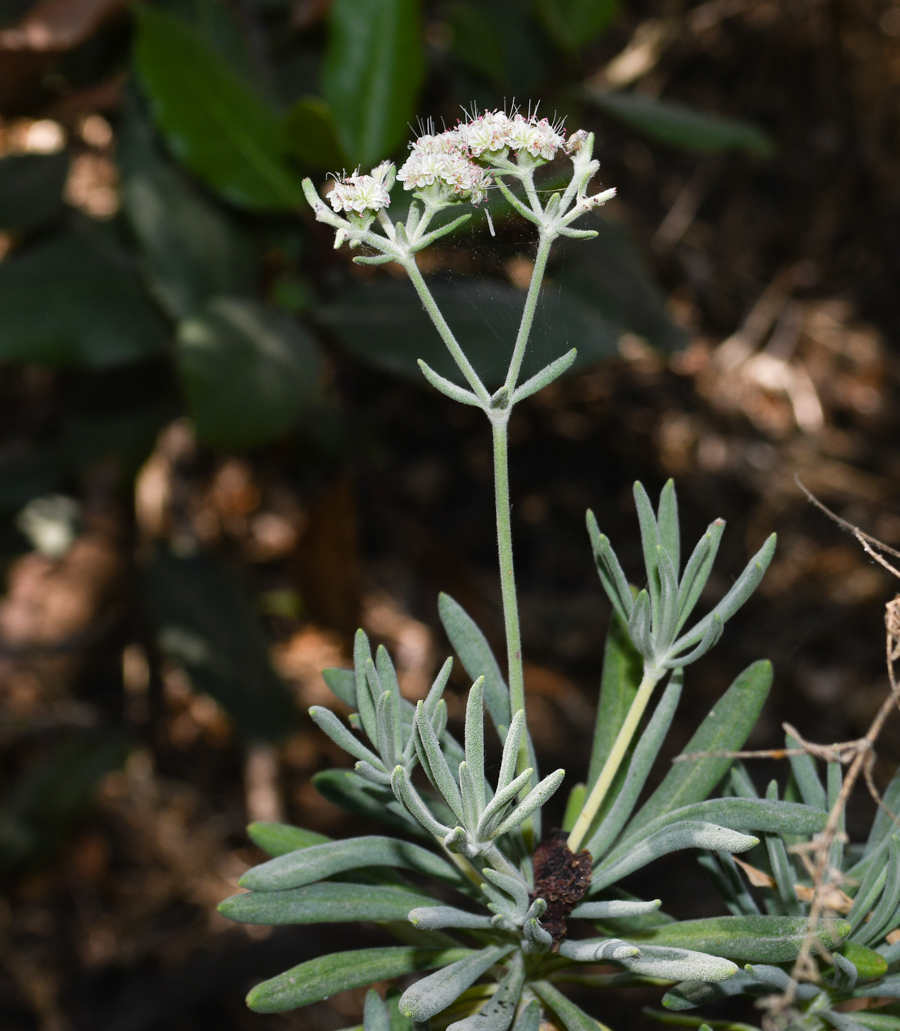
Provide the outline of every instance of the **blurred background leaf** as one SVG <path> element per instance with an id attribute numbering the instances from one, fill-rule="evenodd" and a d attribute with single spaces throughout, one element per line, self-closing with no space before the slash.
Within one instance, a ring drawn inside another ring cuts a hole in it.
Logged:
<path id="1" fill-rule="evenodd" d="M 424 57 L 420 23 L 421 13 L 419 0 L 334 0 L 329 11 L 329 40 L 323 68 L 323 92 L 334 115 L 338 135 L 346 155 L 366 171 L 405 140 L 416 114 L 416 105 L 424 71 Z"/>
<path id="2" fill-rule="evenodd" d="M 317 393 L 321 368 L 318 346 L 308 332 L 285 316 L 248 299 L 218 296 L 178 326 L 177 364 L 198 438 L 207 443 L 227 449 L 244 449 L 260 445 L 287 432 Z"/>
<path id="3" fill-rule="evenodd" d="M 737 151 L 760 157 L 769 157 L 773 151 L 773 142 L 762 130 L 748 121 L 704 112 L 677 102 L 634 92 L 621 92 L 585 86 L 584 95 L 590 103 L 650 138 L 680 149 L 700 154 L 712 154 Z"/>
<path id="4" fill-rule="evenodd" d="M 268 656 L 269 641 L 238 577 L 220 560 L 202 551 L 182 556 L 161 548 L 143 567 L 142 600 L 155 627 L 158 645 L 164 655 L 185 670 L 197 690 L 209 694 L 230 716 L 238 732 L 250 738 L 274 741 L 288 736 L 296 727 L 297 711 L 290 693 L 271 667 Z"/>
<path id="5" fill-rule="evenodd" d="M 56 218 L 64 211 L 63 193 L 69 170 L 69 154 L 63 151 L 55 154 L 32 154 L 10 155 L 0 159 L 0 230 L 31 230 Z"/>
<path id="6" fill-rule="evenodd" d="M 143 5 L 137 7 L 137 32 L 134 55 L 136 71 L 156 121 L 174 155 L 229 202 L 262 211 L 283 210 L 298 207 L 301 197 L 300 180 L 287 163 L 279 116 L 190 24 L 168 12 Z"/>
<path id="7" fill-rule="evenodd" d="M 129 740 L 121 734 L 107 731 L 94 733 L 77 733 L 53 746 L 12 785 L 0 808 L 0 872 L 7 874 L 16 873 L 50 859 L 60 847 L 67 833 L 88 809 L 98 786 L 105 776 L 122 765 L 131 747 Z"/>
<path id="8" fill-rule="evenodd" d="M 591 42 L 615 20 L 620 11 L 618 0 L 537 0 L 537 8 L 544 24 L 552 36 L 560 45 L 569 50 L 576 50 Z"/>
<path id="9" fill-rule="evenodd" d="M 93 225 L 78 221 L 62 232 L 23 248 L 0 265 L 0 361 L 41 363 L 58 367 L 77 365 L 101 368 L 129 362 L 161 352 L 167 344 L 168 331 L 142 286 L 130 256 Z"/>

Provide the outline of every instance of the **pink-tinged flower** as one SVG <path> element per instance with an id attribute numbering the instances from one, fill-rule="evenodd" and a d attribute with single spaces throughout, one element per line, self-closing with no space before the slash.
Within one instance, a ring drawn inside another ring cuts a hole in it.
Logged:
<path id="1" fill-rule="evenodd" d="M 327 198 L 335 212 L 346 211 L 350 213 L 362 214 L 367 211 L 376 212 L 388 206 L 391 198 L 384 186 L 385 166 L 381 165 L 375 171 L 376 175 L 362 175 L 357 172 L 352 175 L 336 181 Z"/>

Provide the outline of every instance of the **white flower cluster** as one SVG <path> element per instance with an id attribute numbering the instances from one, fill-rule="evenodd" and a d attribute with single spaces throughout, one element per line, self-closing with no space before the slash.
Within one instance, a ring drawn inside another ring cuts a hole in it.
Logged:
<path id="1" fill-rule="evenodd" d="M 517 113 L 511 116 L 502 111 L 488 111 L 438 135 L 424 134 L 411 145 L 411 155 L 396 175 L 406 190 L 422 190 L 435 186 L 449 192 L 453 199 L 470 201 L 476 205 L 482 202 L 492 181 L 490 174 L 479 162 L 496 163 L 505 160 L 511 150 L 517 155 L 527 154 L 535 161 L 551 161 L 566 141 L 560 130 L 546 120 Z"/>
<path id="2" fill-rule="evenodd" d="M 374 213 L 390 205 L 390 197 L 384 183 L 390 163 L 383 162 L 373 170 L 371 175 L 360 174 L 358 169 L 352 175 L 336 180 L 327 198 L 335 212 L 343 211 L 360 215 L 370 212 Z"/>

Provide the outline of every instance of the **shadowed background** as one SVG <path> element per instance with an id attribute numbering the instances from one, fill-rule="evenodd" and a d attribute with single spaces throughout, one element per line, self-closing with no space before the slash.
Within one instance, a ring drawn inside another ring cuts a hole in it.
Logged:
<path id="1" fill-rule="evenodd" d="M 363 993 L 351 992 L 299 1013 L 260 1018 L 243 1007 L 250 984 L 329 947 L 379 942 L 378 928 L 255 929 L 230 925 L 214 911 L 258 854 L 243 834 L 249 819 L 283 819 L 335 835 L 361 826 L 315 793 L 310 775 L 348 759 L 312 726 L 305 709 L 331 700 L 318 670 L 346 664 L 357 625 L 393 651 L 408 697 L 421 697 L 448 649 L 437 618 L 437 592 L 450 592 L 504 651 L 495 564 L 489 434 L 478 412 L 451 404 L 420 381 L 415 358 L 441 368 L 440 346 L 408 284 L 392 270 L 355 267 L 301 203 L 300 179 L 402 157 L 420 118 L 452 126 L 463 106 L 494 107 L 514 99 L 596 133 L 602 185 L 619 193 L 596 219 L 597 241 L 558 248 L 534 331 L 535 365 L 578 346 L 578 369 L 517 409 L 510 426 L 513 517 L 530 713 L 543 768 L 564 764 L 576 779 L 587 763 L 608 609 L 593 569 L 583 515 L 591 507 L 631 576 L 641 567 L 630 485 L 639 477 L 652 493 L 675 476 L 688 540 L 719 515 L 729 520 L 709 597 L 719 596 L 772 529 L 781 546 L 762 586 L 709 656 L 691 668 L 669 748 L 672 755 L 737 673 L 759 656 L 775 661 L 775 689 L 750 746 L 779 747 L 784 718 L 822 743 L 862 734 L 885 693 L 883 606 L 895 591 L 890 577 L 801 497 L 794 475 L 843 516 L 893 546 L 900 546 L 897 327 L 900 260 L 900 7 L 883 0 L 620 0 L 332 0 L 183 0 L 134 6 L 117 0 L 0 0 L 0 544 L 6 583 L 0 614 L 0 1025 L 13 1031 L 331 1030 L 358 1022 Z M 493 236 L 482 213 L 422 258 L 450 320 L 479 369 L 505 365 L 534 252 L 529 231 L 492 197 Z M 690 856 L 668 868 L 665 906 L 678 915 L 706 915 L 703 884 Z M 615 992 L 585 1004 L 611 1027 L 640 1028 L 636 1008 L 659 997 Z M 897 725 L 887 724 L 875 777 L 884 786 L 900 754 Z M 459 670 L 446 700 L 458 720 L 468 686 Z M 866 827 L 871 802 L 861 797 L 848 814 L 850 830 Z M 762 761 L 759 782 L 785 771 Z"/>

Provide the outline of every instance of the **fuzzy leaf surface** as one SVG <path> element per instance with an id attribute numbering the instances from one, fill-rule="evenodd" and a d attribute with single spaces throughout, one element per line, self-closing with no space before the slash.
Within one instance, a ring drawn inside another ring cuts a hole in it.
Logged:
<path id="1" fill-rule="evenodd" d="M 249 870 L 240 880 L 240 886 L 256 891 L 281 891 L 310 884 L 344 871 L 375 866 L 390 866 L 413 870 L 452 884 L 459 883 L 460 875 L 454 867 L 434 853 L 414 844 L 383 836 L 366 836 L 323 843 L 278 857 Z"/>
<path id="2" fill-rule="evenodd" d="M 779 963 L 793 961 L 798 955 L 807 930 L 806 917 L 761 916 L 727 916 L 685 921 L 664 925 L 649 931 L 639 931 L 628 936 L 643 951 L 645 945 L 668 946 L 709 953 L 744 962 Z M 835 933 L 831 934 L 827 924 L 823 920 L 816 935 L 827 950 L 837 948 L 850 932 L 850 925 L 845 921 L 835 921 L 830 924 Z"/>
<path id="3" fill-rule="evenodd" d="M 385 921 L 406 919 L 410 910 L 431 900 L 427 894 L 399 887 L 342 883 L 319 883 L 282 891 L 251 891 L 228 898 L 219 905 L 219 912 L 238 923 L 267 925 L 304 924 L 327 922 L 350 922 L 362 920 Z"/>
<path id="4" fill-rule="evenodd" d="M 472 949 L 432 949 L 401 946 L 352 950 L 319 957 L 301 964 L 256 986 L 248 995 L 247 1004 L 252 1011 L 263 1013 L 283 1012 L 313 1003 L 339 992 L 388 979 L 448 965 L 472 955 Z"/>
<path id="5" fill-rule="evenodd" d="M 739 675 L 703 721 L 684 749 L 685 753 L 732 751 L 741 749 L 756 722 L 772 684 L 772 666 L 767 660 L 755 662 Z M 675 763 L 660 785 L 629 824 L 628 833 L 632 835 L 662 815 L 689 804 L 704 800 L 726 773 L 732 762 L 731 758 L 703 758 Z"/>
<path id="6" fill-rule="evenodd" d="M 273 857 L 280 856 L 292 851 L 324 843 L 330 840 L 327 836 L 311 831 L 275 822 L 253 822 L 247 828 L 247 835 L 258 847 Z"/>

